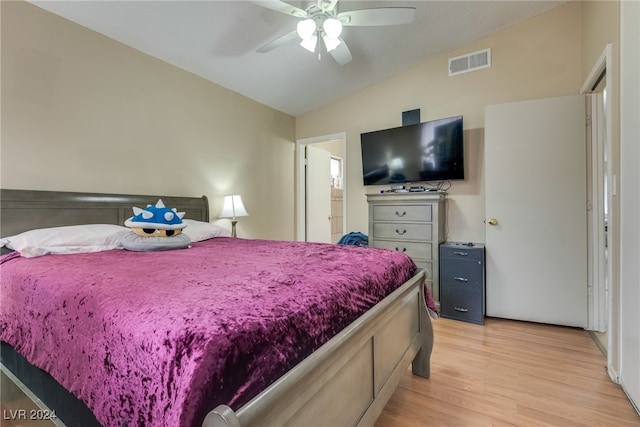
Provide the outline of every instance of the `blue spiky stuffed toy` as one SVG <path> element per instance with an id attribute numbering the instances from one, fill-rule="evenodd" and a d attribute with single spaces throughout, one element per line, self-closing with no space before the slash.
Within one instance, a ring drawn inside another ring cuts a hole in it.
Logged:
<path id="1" fill-rule="evenodd" d="M 125 235 L 122 241 L 123 246 L 127 249 L 135 251 L 154 251 L 187 248 L 191 244 L 190 240 L 186 235 L 182 234 L 182 230 L 186 227 L 182 220 L 186 212 L 179 212 L 175 209 L 170 209 L 165 206 L 161 199 L 154 205 L 148 205 L 143 209 L 137 207 L 133 207 L 134 216 L 125 221 L 123 224 L 131 229 L 133 233 Z"/>

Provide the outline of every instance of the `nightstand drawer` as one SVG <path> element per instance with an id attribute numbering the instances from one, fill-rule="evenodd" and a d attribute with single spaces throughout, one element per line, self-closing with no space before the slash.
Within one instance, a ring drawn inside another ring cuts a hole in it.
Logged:
<path id="1" fill-rule="evenodd" d="M 431 205 L 377 205 L 373 207 L 373 221 L 420 221 L 431 222 L 432 218 L 432 209 Z"/>
<path id="2" fill-rule="evenodd" d="M 450 284 L 455 286 L 474 287 L 481 289 L 484 283 L 484 273 L 482 261 L 468 260 L 453 260 L 441 258 L 440 280 L 441 284 Z"/>
<path id="3" fill-rule="evenodd" d="M 373 232 L 374 238 L 383 238 L 399 240 L 408 240 L 431 241 L 432 237 L 432 224 L 422 223 L 373 223 Z"/>
<path id="4" fill-rule="evenodd" d="M 465 245 L 459 244 L 451 244 L 449 243 L 441 245 L 440 250 L 440 258 L 456 258 L 460 259 L 482 261 L 483 259 L 483 251 L 477 246 L 470 247 Z"/>
<path id="5" fill-rule="evenodd" d="M 391 240 L 375 240 L 375 247 L 383 248 L 403 252 L 405 253 L 413 259 L 424 259 L 428 260 L 432 259 L 432 243 L 422 243 Z"/>
<path id="6" fill-rule="evenodd" d="M 482 294 L 480 290 L 476 291 L 472 291 L 441 285 L 440 290 L 441 316 L 445 318 L 450 318 L 479 324 L 483 324 L 484 316 L 484 311 Z"/>

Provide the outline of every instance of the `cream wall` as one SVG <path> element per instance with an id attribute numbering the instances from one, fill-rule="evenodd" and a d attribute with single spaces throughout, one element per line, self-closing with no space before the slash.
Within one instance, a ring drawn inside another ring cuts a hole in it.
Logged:
<path id="1" fill-rule="evenodd" d="M 342 140 L 337 139 L 333 139 L 325 142 L 314 143 L 313 146 L 317 148 L 320 148 L 331 153 L 332 156 L 337 157 L 342 157 L 343 149 L 343 144 Z"/>
<path id="2" fill-rule="evenodd" d="M 586 1 L 582 2 L 582 11 L 581 16 L 583 28 L 582 35 L 582 78 L 586 79 L 593 66 L 600 56 L 604 48 L 607 43 L 614 43 L 616 52 L 619 52 L 619 39 L 620 1 L 604 0 L 606 1 Z"/>
<path id="3" fill-rule="evenodd" d="M 220 212 L 222 196 L 229 193 L 241 193 L 250 216 L 239 221 L 238 234 L 245 237 L 294 239 L 294 139 L 295 119 L 291 117 L 40 9 L 28 3 L 1 1 L 2 73 L 1 186 L 5 188 L 197 196 L 206 195 L 210 198 L 212 218 Z"/>
<path id="4" fill-rule="evenodd" d="M 296 138 L 300 139 L 342 132 L 347 134 L 347 231 L 367 231 L 368 217 L 365 193 L 378 192 L 381 187 L 363 187 L 361 172 L 360 133 L 401 125 L 401 112 L 417 108 L 421 109 L 421 121 L 462 114 L 464 118 L 466 177 L 465 181 L 454 181 L 449 193 L 448 218 L 448 240 L 485 242 L 484 169 L 483 155 L 484 141 L 484 106 L 493 104 L 535 98 L 558 96 L 578 93 L 581 85 L 581 58 L 580 3 L 571 2 L 519 25 L 509 28 L 431 61 L 426 62 L 329 105 L 298 117 L 296 121 Z M 448 58 L 485 48 L 492 48 L 492 68 L 452 77 L 447 76 Z"/>

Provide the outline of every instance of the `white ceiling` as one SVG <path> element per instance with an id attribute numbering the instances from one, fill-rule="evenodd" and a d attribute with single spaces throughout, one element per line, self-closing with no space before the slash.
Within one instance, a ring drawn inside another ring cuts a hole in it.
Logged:
<path id="1" fill-rule="evenodd" d="M 412 24 L 383 27 L 345 27 L 342 36 L 352 53 L 353 62 L 340 66 L 326 52 L 320 59 L 293 42 L 266 53 L 255 53 L 256 48 L 294 29 L 299 20 L 264 8 L 247 1 L 93 1 L 31 1 L 33 4 L 144 52 L 288 114 L 298 116 L 414 66 L 425 60 L 435 57 L 551 9 L 567 1 L 528 1 L 424 1 L 420 0 L 368 1 L 340 0 L 338 9 L 343 11 L 376 7 L 411 6 L 416 8 L 416 16 Z M 303 9 L 308 2 L 290 1 Z"/>

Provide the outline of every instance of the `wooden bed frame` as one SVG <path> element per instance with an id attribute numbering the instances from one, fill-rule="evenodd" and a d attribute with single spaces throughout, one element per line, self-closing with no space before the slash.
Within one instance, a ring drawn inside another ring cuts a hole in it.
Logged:
<path id="1" fill-rule="evenodd" d="M 220 405 L 210 412 L 202 423 L 206 427 L 297 426 L 372 426 L 395 390 L 402 375 L 411 363 L 413 374 L 428 378 L 430 374 L 430 359 L 433 343 L 433 330 L 425 302 L 424 287 L 425 273 L 420 270 L 415 276 L 249 402 L 235 412 L 226 405 Z M 94 223 L 123 224 L 124 220 L 132 215 L 132 206 L 144 207 L 162 198 L 166 205 L 187 213 L 185 218 L 209 221 L 208 198 L 105 194 L 1 189 L 0 194 L 0 235 L 5 237 L 35 228 Z"/>

